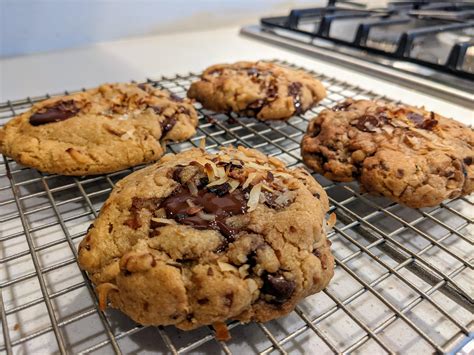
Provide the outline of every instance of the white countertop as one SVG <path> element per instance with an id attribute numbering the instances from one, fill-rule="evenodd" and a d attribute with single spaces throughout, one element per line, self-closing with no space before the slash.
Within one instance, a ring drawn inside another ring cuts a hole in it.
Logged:
<path id="1" fill-rule="evenodd" d="M 241 60 L 280 59 L 344 80 L 409 104 L 423 105 L 432 110 L 467 123 L 473 123 L 473 113 L 466 108 L 386 82 L 312 58 L 239 35 L 239 27 L 228 27 L 210 31 L 188 32 L 153 36 L 101 43 L 88 47 L 70 50 L 1 59 L 0 64 L 1 83 L 0 92 L 0 101 L 20 99 L 30 96 L 39 96 L 49 93 L 57 93 L 68 90 L 92 87 L 104 82 L 113 82 L 134 80 L 138 81 L 150 78 L 186 73 L 190 71 L 198 72 L 211 64 Z"/>

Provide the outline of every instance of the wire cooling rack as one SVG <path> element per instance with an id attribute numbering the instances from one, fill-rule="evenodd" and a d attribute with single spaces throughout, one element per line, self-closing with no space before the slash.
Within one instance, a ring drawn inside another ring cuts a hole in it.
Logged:
<path id="1" fill-rule="evenodd" d="M 0 167 L 0 288 L 0 307 L 3 337 L 0 341 L 0 351 L 14 354 L 39 353 L 188 353 L 313 353 L 353 352 L 380 353 L 405 352 L 427 353 L 451 351 L 468 339 L 473 327 L 473 268 L 474 200 L 472 196 L 449 200 L 434 208 L 412 209 L 360 192 L 356 183 L 335 184 L 315 174 L 330 197 L 331 211 L 336 213 L 339 220 L 329 235 L 336 260 L 335 276 L 327 289 L 302 301 L 291 315 L 263 324 L 230 322 L 229 327 L 233 339 L 226 343 L 217 341 L 211 328 L 204 327 L 186 333 L 171 327 L 140 327 L 118 311 L 109 308 L 103 313 L 99 311 L 92 286 L 77 265 L 77 246 L 116 182 L 137 168 L 100 176 L 77 178 L 43 174 L 3 157 Z M 323 81 L 329 96 L 313 110 L 284 122 L 267 123 L 239 116 L 213 113 L 196 104 L 200 116 L 198 134 L 189 141 L 168 146 L 170 151 L 177 152 L 196 146 L 204 136 L 210 152 L 228 144 L 249 146 L 286 161 L 289 166 L 301 166 L 299 144 L 309 120 L 321 110 L 344 98 L 383 98 L 372 92 L 328 76 L 311 72 Z M 148 81 L 183 97 L 197 74 L 192 74 Z M 45 99 L 49 95 L 0 104 L 0 125 L 27 109 L 35 102 Z"/>

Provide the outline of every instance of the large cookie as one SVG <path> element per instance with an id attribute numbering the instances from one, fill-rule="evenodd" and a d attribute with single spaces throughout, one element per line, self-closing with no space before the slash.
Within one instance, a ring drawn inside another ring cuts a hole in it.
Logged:
<path id="1" fill-rule="evenodd" d="M 87 175 L 105 173 L 157 160 L 163 153 L 164 142 L 169 140 L 176 141 L 184 140 L 194 135 L 197 122 L 197 115 L 192 105 L 188 102 L 147 85 L 127 84 L 106 84 L 97 88 L 61 97 L 55 97 L 36 104 L 28 111 L 11 120 L 0 131 L 0 152 L 21 163 L 44 172 L 68 175 Z"/>
<path id="2" fill-rule="evenodd" d="M 356 101 L 348 100 L 323 111 L 309 123 L 307 132 L 302 141 L 302 153 L 305 163 L 317 172 L 334 181 L 345 181 L 358 180 L 366 191 L 380 194 L 400 203 L 416 208 L 436 205 L 447 199 L 469 194 L 474 191 L 474 130 L 456 121 L 426 110 L 409 106 L 395 105 L 381 102 L 364 100 Z"/>
<path id="3" fill-rule="evenodd" d="M 265 120 L 285 120 L 296 114 L 302 114 L 327 95 L 325 89 L 319 81 L 309 74 L 300 70 L 293 70 L 270 63 L 262 62 L 238 62 L 234 64 L 223 64 L 211 66 L 204 71 L 200 80 L 192 84 L 188 92 L 188 97 L 197 99 L 205 108 L 219 112 L 228 112 L 232 111 Z"/>
<path id="4" fill-rule="evenodd" d="M 267 321 L 291 312 L 299 300 L 326 287 L 333 274 L 333 261 L 325 231 L 326 227 L 325 214 L 328 210 L 327 196 L 319 184 L 303 169 L 286 169 L 281 161 L 267 157 L 255 150 L 240 148 L 225 148 L 214 155 L 198 149 L 163 157 L 160 162 L 129 175 L 118 183 L 79 248 L 79 262 L 97 288 L 101 306 L 105 306 L 107 297 L 113 307 L 120 309 L 139 323 L 146 325 L 175 325 L 183 330 L 232 319 L 243 321 Z"/>

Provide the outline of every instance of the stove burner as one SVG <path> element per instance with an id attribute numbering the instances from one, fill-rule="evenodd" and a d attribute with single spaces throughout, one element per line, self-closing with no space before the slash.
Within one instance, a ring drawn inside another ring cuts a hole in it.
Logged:
<path id="1" fill-rule="evenodd" d="M 390 3 L 388 8 L 372 10 L 335 6 L 336 1 L 329 1 L 328 7 L 297 10 L 292 10 L 288 16 L 265 18 L 261 20 L 262 28 L 284 30 L 299 34 L 307 35 L 311 38 L 328 40 L 337 45 L 360 49 L 370 53 L 402 61 L 410 62 L 466 79 L 474 80 L 474 73 L 472 52 L 474 47 L 474 3 L 460 2 L 455 3 L 424 1 L 409 1 Z"/>

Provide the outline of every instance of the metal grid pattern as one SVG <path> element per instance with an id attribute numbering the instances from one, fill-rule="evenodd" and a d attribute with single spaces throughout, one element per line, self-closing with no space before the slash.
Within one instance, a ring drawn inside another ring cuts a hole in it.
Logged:
<path id="1" fill-rule="evenodd" d="M 336 213 L 339 220 L 329 235 L 336 260 L 335 276 L 327 289 L 302 301 L 291 315 L 263 324 L 230 322 L 232 340 L 226 343 L 217 341 L 211 328 L 205 327 L 185 333 L 172 327 L 139 327 L 118 311 L 111 309 L 99 313 L 96 297 L 86 275 L 76 266 L 77 246 L 116 182 L 137 168 L 100 176 L 77 178 L 43 174 L 3 157 L 0 167 L 0 288 L 0 307 L 3 337 L 0 341 L 0 351 L 10 353 L 58 352 L 63 353 L 139 353 L 158 352 L 178 354 L 191 352 L 212 353 L 303 353 L 317 350 L 322 353 L 357 352 L 387 353 L 398 352 L 442 352 L 450 350 L 468 337 L 473 325 L 472 273 L 474 200 L 472 196 L 446 201 L 438 207 L 415 210 L 361 192 L 356 183 L 336 184 L 315 175 L 330 197 L 331 211 Z M 198 134 L 188 142 L 169 145 L 169 151 L 176 152 L 195 146 L 205 136 L 207 148 L 211 151 L 228 144 L 249 146 L 286 161 L 289 166 L 301 166 L 299 145 L 309 120 L 321 110 L 344 98 L 382 98 L 375 93 L 312 71 L 328 88 L 328 97 L 311 111 L 284 122 L 267 123 L 244 117 L 210 112 L 195 104 L 200 116 Z M 148 81 L 183 97 L 197 74 L 191 74 Z M 0 125 L 25 110 L 45 96 L 0 104 Z"/>

